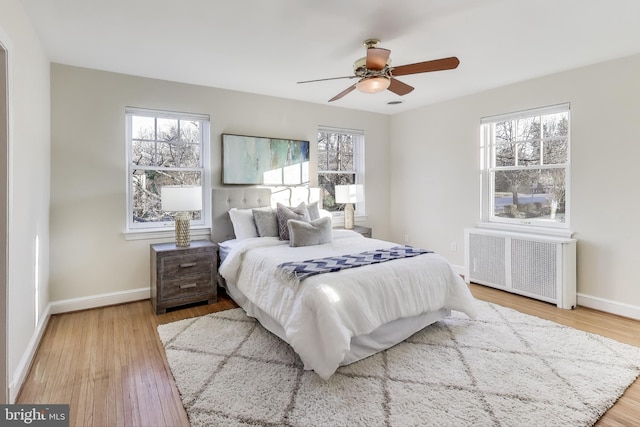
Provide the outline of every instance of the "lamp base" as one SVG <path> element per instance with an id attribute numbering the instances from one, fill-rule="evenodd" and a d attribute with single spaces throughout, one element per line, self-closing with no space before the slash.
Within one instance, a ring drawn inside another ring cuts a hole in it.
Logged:
<path id="1" fill-rule="evenodd" d="M 354 208 L 352 204 L 350 203 L 346 203 L 344 209 L 344 228 L 350 230 L 354 229 Z"/>
<path id="2" fill-rule="evenodd" d="M 179 214 L 175 216 L 175 242 L 177 247 L 190 247 L 190 215 L 185 212 Z"/>

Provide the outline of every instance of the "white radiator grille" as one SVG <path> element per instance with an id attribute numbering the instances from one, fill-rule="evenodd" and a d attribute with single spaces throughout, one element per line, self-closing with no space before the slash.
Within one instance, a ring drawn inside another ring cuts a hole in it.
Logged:
<path id="1" fill-rule="evenodd" d="M 556 260 L 557 244 L 552 243 L 518 239 L 511 239 L 511 276 L 513 289 L 553 299 L 557 299 L 557 262 Z"/>
<path id="2" fill-rule="evenodd" d="M 505 263 L 505 238 L 497 236 L 490 236 L 475 234 L 469 236 L 471 268 L 473 278 L 481 282 L 487 282 L 499 286 L 506 286 Z"/>
<path id="3" fill-rule="evenodd" d="M 554 303 L 563 308 L 574 308 L 576 303 L 576 268 L 575 251 L 576 243 L 574 239 L 502 231 L 479 228 L 465 230 L 465 280 L 497 288 Z"/>

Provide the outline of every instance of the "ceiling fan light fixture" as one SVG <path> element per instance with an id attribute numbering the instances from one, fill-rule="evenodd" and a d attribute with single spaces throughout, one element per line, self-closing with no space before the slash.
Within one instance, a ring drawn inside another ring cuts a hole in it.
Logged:
<path id="1" fill-rule="evenodd" d="M 364 93 L 373 94 L 381 92 L 387 89 L 390 85 L 390 80 L 388 77 L 378 76 L 368 77 L 362 79 L 356 83 L 356 87 L 359 91 Z"/>

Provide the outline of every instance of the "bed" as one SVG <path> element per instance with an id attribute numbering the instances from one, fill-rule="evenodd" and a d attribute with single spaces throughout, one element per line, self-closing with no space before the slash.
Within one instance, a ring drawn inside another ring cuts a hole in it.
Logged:
<path id="1" fill-rule="evenodd" d="M 212 194 L 212 241 L 218 243 L 220 251 L 219 283 L 233 300 L 267 329 L 288 343 L 300 357 L 306 370 L 314 370 L 322 379 L 328 379 L 340 366 L 350 364 L 397 344 L 428 325 L 444 318 L 454 309 L 475 318 L 473 298 L 461 277 L 454 273 L 447 261 L 437 254 L 427 253 L 321 274 L 312 274 L 302 280 L 283 269 L 283 264 L 308 260 L 322 260 L 338 255 L 367 254 L 379 251 L 390 253 L 401 247 L 396 243 L 366 238 L 353 231 L 338 229 L 323 232 L 326 238 L 319 244 L 291 247 L 303 234 L 293 227 L 289 241 L 273 236 L 265 237 L 246 235 L 239 228 L 237 219 L 232 225 L 230 210 L 237 217 L 238 211 L 249 212 L 272 205 L 272 194 L 269 188 L 214 188 Z M 280 201 L 291 206 L 313 203 L 313 193 L 306 189 L 298 189 L 301 193 L 284 189 L 278 196 Z M 307 230 L 308 219 L 294 222 L 297 227 Z M 326 224 L 328 219 L 320 218 L 310 223 Z"/>

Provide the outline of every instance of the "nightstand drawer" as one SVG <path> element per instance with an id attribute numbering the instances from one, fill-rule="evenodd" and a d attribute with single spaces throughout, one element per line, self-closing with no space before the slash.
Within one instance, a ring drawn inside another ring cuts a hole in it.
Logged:
<path id="1" fill-rule="evenodd" d="M 170 280 L 163 280 L 160 287 L 160 301 L 167 301 L 173 299 L 178 299 L 188 297 L 195 297 L 202 294 L 205 295 L 212 292 L 213 283 L 212 276 L 208 271 L 207 273 L 191 276 L 187 276 Z"/>
<path id="2" fill-rule="evenodd" d="M 166 309 L 203 301 L 211 304 L 217 300 L 217 285 L 216 281 L 217 267 L 217 246 L 210 241 L 202 240 L 192 241 L 189 247 L 178 247 L 173 243 L 162 243 L 150 245 L 150 302 L 156 314 L 166 313 Z"/>
<path id="3" fill-rule="evenodd" d="M 161 263 L 161 269 L 162 275 L 161 279 L 170 279 L 179 277 L 183 277 L 187 275 L 204 274 L 202 273 L 210 274 L 215 261 L 210 254 L 206 253 L 200 254 L 188 254 L 176 256 L 167 256 L 162 258 Z"/>

